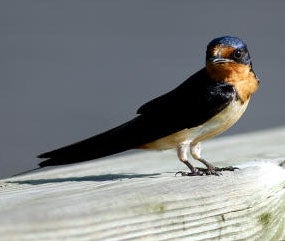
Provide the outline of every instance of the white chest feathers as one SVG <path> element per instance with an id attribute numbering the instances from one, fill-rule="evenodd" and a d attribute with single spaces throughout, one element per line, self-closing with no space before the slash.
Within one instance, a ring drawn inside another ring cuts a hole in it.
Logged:
<path id="1" fill-rule="evenodd" d="M 234 100 L 223 110 L 219 113 L 203 124 L 199 126 L 189 129 L 189 139 L 193 142 L 197 143 L 204 140 L 215 136 L 220 134 L 228 129 L 238 121 L 248 106 L 249 98 L 246 102 L 242 103 L 238 100 Z"/>

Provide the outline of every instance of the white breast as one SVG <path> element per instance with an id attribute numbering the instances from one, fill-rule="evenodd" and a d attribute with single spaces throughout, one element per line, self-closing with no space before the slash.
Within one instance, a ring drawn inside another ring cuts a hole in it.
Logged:
<path id="1" fill-rule="evenodd" d="M 243 103 L 240 102 L 242 101 L 237 100 L 233 100 L 227 107 L 218 114 L 203 124 L 199 126 L 189 129 L 189 138 L 193 143 L 193 144 L 215 136 L 225 131 L 237 122 L 244 112 L 247 107 L 249 100 Z"/>

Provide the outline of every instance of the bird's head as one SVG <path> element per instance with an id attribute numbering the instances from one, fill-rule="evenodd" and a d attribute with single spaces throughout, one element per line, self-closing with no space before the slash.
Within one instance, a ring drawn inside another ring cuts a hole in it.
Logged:
<path id="1" fill-rule="evenodd" d="M 246 44 L 240 39 L 236 37 L 226 36 L 222 37 L 216 38 L 209 43 L 207 47 L 206 58 L 206 62 L 212 64 L 234 63 L 238 64 L 249 65 L 251 64 L 251 61 L 249 53 Z"/>
<path id="2" fill-rule="evenodd" d="M 257 90 L 259 83 L 259 81 L 252 68 L 252 64 L 249 52 L 247 46 L 240 38 L 228 36 L 216 38 L 209 43 L 207 47 L 206 58 L 206 68 L 208 73 L 211 78 L 217 81 L 230 83 L 238 89 L 240 96 L 249 96 Z"/>

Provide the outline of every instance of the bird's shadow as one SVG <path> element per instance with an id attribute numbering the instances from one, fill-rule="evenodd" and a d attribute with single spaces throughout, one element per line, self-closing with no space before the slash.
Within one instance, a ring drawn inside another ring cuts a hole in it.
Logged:
<path id="1" fill-rule="evenodd" d="M 86 181 L 93 182 L 113 181 L 126 179 L 141 178 L 154 178 L 160 175 L 161 175 L 161 173 L 143 174 L 137 174 L 129 173 L 127 174 L 121 173 L 117 174 L 113 174 L 93 175 L 89 176 L 73 177 L 60 178 L 42 179 L 19 180 L 13 181 L 8 181 L 8 183 L 20 184 L 39 185 L 51 183 L 76 182 L 88 182 Z"/>

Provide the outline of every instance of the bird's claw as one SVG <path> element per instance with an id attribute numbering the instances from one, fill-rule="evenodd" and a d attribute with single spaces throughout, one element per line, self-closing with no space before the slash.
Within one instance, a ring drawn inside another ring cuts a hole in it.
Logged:
<path id="1" fill-rule="evenodd" d="M 197 168 L 199 171 L 200 172 L 204 174 L 205 175 L 210 175 L 221 176 L 222 174 L 220 170 L 218 170 L 214 167 L 209 167 L 211 168 Z"/>
<path id="2" fill-rule="evenodd" d="M 206 176 L 211 175 L 220 176 L 222 175 L 222 171 L 233 171 L 238 169 L 240 168 L 230 166 L 229 167 L 225 167 L 221 168 L 217 167 L 205 168 L 199 168 L 199 167 L 194 169 L 193 171 L 189 172 L 178 171 L 175 175 L 176 177 L 179 174 L 181 174 L 181 176 Z"/>
<path id="3" fill-rule="evenodd" d="M 216 171 L 213 169 L 197 168 L 195 170 L 190 172 L 186 172 L 180 171 L 175 174 L 176 177 L 179 174 L 181 174 L 181 176 L 199 176 L 214 175 L 218 176 L 222 175 L 221 172 L 217 171 Z"/>
<path id="4" fill-rule="evenodd" d="M 215 167 L 214 169 L 217 171 L 234 171 L 240 169 L 237 167 L 229 166 L 227 167 L 221 167 L 223 168 Z"/>
<path id="5" fill-rule="evenodd" d="M 203 176 L 207 174 L 201 172 L 197 170 L 198 171 L 192 172 L 188 172 L 180 171 L 176 172 L 175 176 L 178 176 L 176 175 L 181 174 L 181 176 Z"/>

